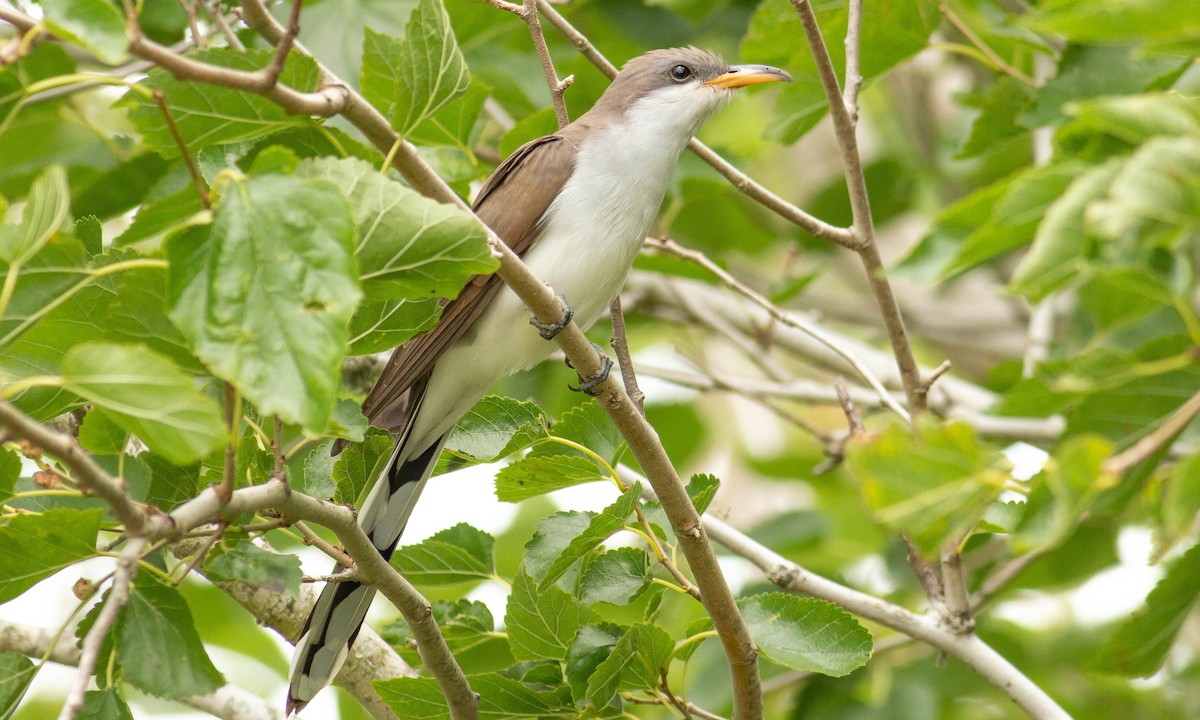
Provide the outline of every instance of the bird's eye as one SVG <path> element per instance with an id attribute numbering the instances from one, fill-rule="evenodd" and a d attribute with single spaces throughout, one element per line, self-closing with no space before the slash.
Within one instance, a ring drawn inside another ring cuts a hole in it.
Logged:
<path id="1" fill-rule="evenodd" d="M 691 77 L 693 73 L 692 69 L 686 65 L 682 64 L 679 64 L 672 67 L 669 72 L 670 76 L 677 82 L 681 82 L 685 81 Z"/>

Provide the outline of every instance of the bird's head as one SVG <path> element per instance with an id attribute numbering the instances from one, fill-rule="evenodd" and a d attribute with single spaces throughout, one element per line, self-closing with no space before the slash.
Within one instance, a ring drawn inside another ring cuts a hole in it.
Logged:
<path id="1" fill-rule="evenodd" d="M 599 111 L 627 117 L 633 114 L 641 118 L 648 116 L 659 117 L 677 126 L 690 137 L 721 103 L 730 97 L 736 88 L 763 83 L 793 80 L 789 74 L 777 68 L 764 65 L 731 65 L 715 54 L 692 47 L 651 51 L 628 61 L 595 106 Z"/>

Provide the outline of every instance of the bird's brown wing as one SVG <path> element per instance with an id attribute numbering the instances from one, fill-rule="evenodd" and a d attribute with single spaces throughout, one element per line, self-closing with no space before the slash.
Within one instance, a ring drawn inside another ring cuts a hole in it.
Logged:
<path id="1" fill-rule="evenodd" d="M 573 172 L 576 149 L 575 143 L 561 135 L 550 135 L 527 143 L 505 160 L 483 185 L 473 208 L 476 215 L 519 255 L 523 255 L 541 233 L 544 213 Z M 364 401 L 363 411 L 371 424 L 397 432 L 407 420 L 409 389 L 426 377 L 439 357 L 467 331 L 500 289 L 501 281 L 497 275 L 481 275 L 470 279 L 457 298 L 446 303 L 439 323 L 433 330 L 396 348 L 377 382 Z"/>

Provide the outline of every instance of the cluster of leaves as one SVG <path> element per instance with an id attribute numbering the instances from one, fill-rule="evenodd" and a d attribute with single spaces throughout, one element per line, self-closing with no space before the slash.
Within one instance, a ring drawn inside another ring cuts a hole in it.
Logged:
<path id="1" fill-rule="evenodd" d="M 1116 563 L 1115 539 L 1124 526 L 1150 526 L 1169 570 L 1140 613 L 1105 632 L 1070 623 L 1039 631 L 981 616 L 978 629 L 1079 716 L 1186 718 L 1195 660 L 1168 670 L 1177 692 L 1119 682 L 1110 673 L 1145 677 L 1161 670 L 1199 593 L 1196 549 L 1169 554 L 1191 542 L 1200 495 L 1200 455 L 1163 462 L 1170 443 L 1122 476 L 1104 471 L 1103 460 L 1157 428 L 1200 385 L 1195 271 L 1200 201 L 1200 113 L 1194 62 L 1200 40 L 1193 0 L 1046 0 L 1012 16 L 1010 4 L 985 0 L 871 2 L 862 27 L 863 114 L 879 143 L 866 168 L 876 224 L 921 214 L 930 226 L 893 272 L 911 281 L 953 290 L 982 276 L 1024 302 L 1065 304 L 1046 360 L 1023 376 L 1019 358 L 989 359 L 980 376 L 997 397 L 993 412 L 1020 417 L 1064 417 L 1066 426 L 1037 475 L 1015 477 L 1004 447 L 961 422 L 923 424 L 917 433 L 868 418 L 871 433 L 850 443 L 844 467 L 809 478 L 822 448 L 800 437 L 773 452 L 731 450 L 758 476 L 803 480 L 812 507 L 770 515 L 751 536 L 818 572 L 916 609 L 924 602 L 898 535 L 930 559 L 950 545 L 965 551 L 972 590 L 1010 558 L 1041 558 L 1004 591 L 1071 589 Z M 45 99 L 38 92 L 87 78 L 60 43 L 38 42 L 0 74 L 0 206 L 24 202 L 0 228 L 0 371 L 4 395 L 40 421 L 86 406 L 79 442 L 139 500 L 169 511 L 224 474 L 224 444 L 233 438 L 238 486 L 266 481 L 273 469 L 272 440 L 287 446 L 289 479 L 297 489 L 344 503 L 358 499 L 390 451 L 391 435 L 368 427 L 340 374 L 345 357 L 383 352 L 430 328 L 466 278 L 494 267 L 472 218 L 419 196 L 385 168 L 385 155 L 334 123 L 292 114 L 256 94 L 178 80 L 159 67 L 116 102 L 103 92 Z M 460 524 L 396 554 L 393 563 L 434 600 L 435 616 L 489 716 L 613 717 L 669 687 L 716 711 L 727 705 L 723 663 L 700 605 L 676 590 L 652 549 L 675 555 L 662 511 L 628 487 L 602 512 L 550 512 L 544 493 L 580 483 L 609 480 L 622 443 L 595 406 L 566 410 L 559 369 L 506 383 L 509 394 L 543 398 L 547 409 L 490 396 L 456 427 L 438 472 L 524 453 L 496 476 L 496 495 L 533 513 L 501 536 Z M 480 1 L 306 2 L 301 40 L 320 62 L 356 82 L 364 96 L 463 197 L 493 167 L 482 147 L 505 154 L 555 125 L 525 26 Z M 737 103 L 712 123 L 708 138 L 741 160 L 768 159 L 767 174 L 793 194 L 777 158 L 825 117 L 824 95 L 791 5 L 777 0 L 573 3 L 569 15 L 614 59 L 654 46 L 696 43 L 787 68 L 796 78 L 770 104 Z M 977 676 L 924 658 L 885 661 L 836 681 L 865 663 L 872 640 L 855 620 L 827 603 L 750 588 L 740 605 L 772 676 L 783 668 L 822 673 L 771 707 L 792 717 L 934 717 L 961 712 L 963 698 L 982 699 L 998 714 L 1008 705 Z M 128 718 L 122 682 L 168 699 L 209 692 L 224 683 L 200 641 L 262 657 L 261 632 L 208 586 L 182 582 L 178 559 L 149 555 L 106 647 L 89 713 Z M 684 158 L 661 229 L 759 278 L 779 303 L 801 298 L 827 278 L 831 249 L 765 215 L 693 159 Z M 57 466 L 0 448 L 0 603 L 25 594 L 55 572 L 95 555 L 117 524 L 102 502 L 63 490 Z M 115 2 L 47 0 L 39 3 L 49 32 L 109 66 L 126 61 L 126 22 Z M 269 552 L 233 527 L 205 556 L 205 576 L 296 594 L 301 576 L 295 556 Z M 683 467 L 707 445 L 738 444 L 728 410 L 701 402 L 647 408 L 674 461 Z M 907 63 L 937 32 L 958 58 L 944 61 L 969 84 L 953 121 L 929 113 Z M 380 682 L 378 691 L 401 717 L 444 717 L 446 705 L 429 677 Z M 548 36 L 561 74 L 577 76 L 567 99 L 577 115 L 606 84 L 566 40 Z M 248 72 L 268 65 L 272 49 L 244 30 L 245 52 L 215 45 L 190 58 Z M 142 31 L 165 44 L 184 39 L 189 20 L 180 3 L 144 3 Z M 828 181 L 804 206 L 829 222 L 850 222 L 841 179 L 812 169 L 805 188 Z M 1 707 L 17 704 L 36 666 L 18 653 L 0 653 Z M 842 0 L 812 3 L 839 73 L 848 14 Z M 279 80 L 302 93 L 318 88 L 318 63 L 293 51 Z M 464 593 L 484 582 L 510 587 L 503 621 Z M 998 67 L 940 17 L 950 11 L 1010 66 Z M 701 510 L 717 495 L 716 478 L 694 475 L 688 490 Z M 639 258 L 638 267 L 694 280 L 695 271 L 663 258 Z M 634 346 L 662 341 L 661 322 L 632 318 Z M 392 624 L 385 635 L 414 664 L 404 623 Z M 883 557 L 882 584 L 846 570 Z M 778 258 L 798 243 L 809 255 L 780 276 Z M 482 111 L 489 98 L 515 123 L 502 127 Z M 183 155 L 186 147 L 208 192 L 198 194 Z M 278 530 L 264 537 L 286 551 L 294 541 Z M 184 147 L 160 107 L 147 90 L 160 91 Z M 327 451 L 335 438 L 355 443 L 335 459 Z"/>

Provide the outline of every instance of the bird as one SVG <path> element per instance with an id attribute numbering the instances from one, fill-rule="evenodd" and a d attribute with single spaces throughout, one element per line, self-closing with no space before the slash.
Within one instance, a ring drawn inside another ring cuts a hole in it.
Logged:
<path id="1" fill-rule="evenodd" d="M 362 406 L 369 423 L 398 434 L 394 450 L 359 511 L 359 524 L 380 554 L 389 559 L 454 425 L 500 379 L 550 358 L 556 345 L 546 341 L 572 319 L 585 330 L 598 320 L 616 297 L 659 210 L 680 154 L 702 125 L 739 87 L 792 79 L 785 71 L 767 65 L 730 65 L 713 52 L 688 47 L 650 51 L 628 61 L 590 110 L 556 132 L 529 142 L 512 153 L 483 184 L 472 207 L 476 216 L 519 255 L 534 273 L 557 292 L 565 310 L 560 324 L 544 325 L 531 318 L 521 300 L 494 275 L 474 276 L 445 308 L 435 329 L 396 348 Z M 361 627 L 376 589 L 353 580 L 326 584 L 297 642 L 285 713 L 298 712 L 336 675 Z M 580 387 L 586 391 L 603 377 L 581 378 Z"/>

